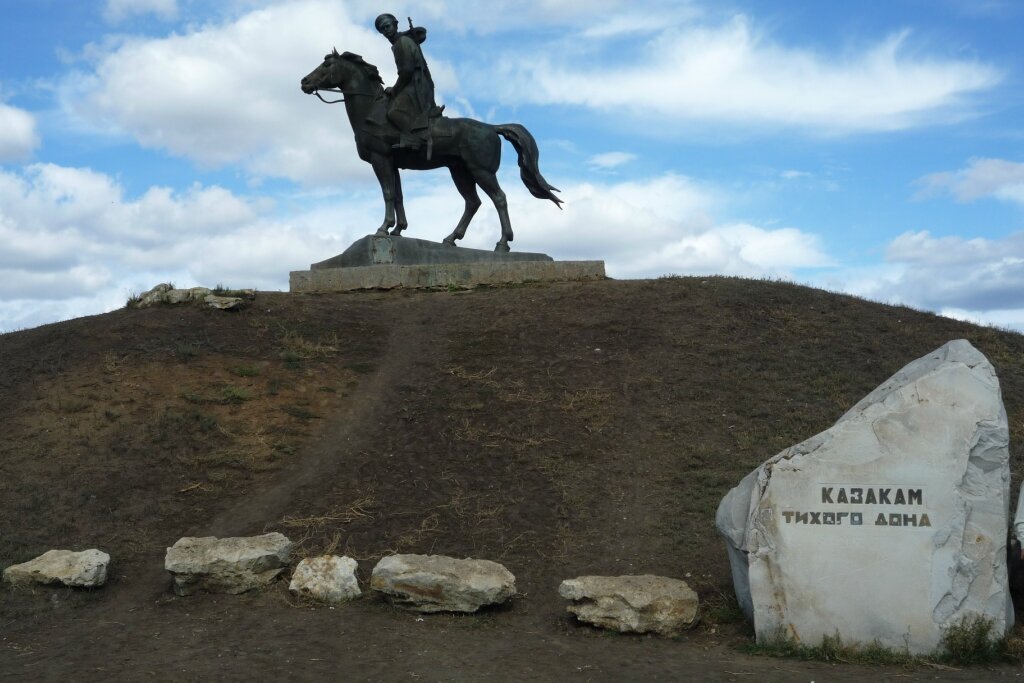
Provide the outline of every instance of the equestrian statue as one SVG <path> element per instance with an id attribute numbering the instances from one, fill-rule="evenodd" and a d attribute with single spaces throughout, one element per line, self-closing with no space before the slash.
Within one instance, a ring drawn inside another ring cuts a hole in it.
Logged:
<path id="1" fill-rule="evenodd" d="M 316 95 L 325 103 L 320 91 L 340 92 L 352 127 L 359 157 L 371 165 L 380 184 L 385 204 L 385 219 L 375 234 L 399 236 L 407 227 L 399 169 L 423 170 L 447 167 L 465 203 L 464 213 L 454 230 L 442 242 L 451 246 L 464 237 L 469 224 L 481 203 L 476 187 L 480 187 L 494 203 L 500 219 L 501 237 L 494 250 L 507 252 L 513 236 L 505 195 L 498 183 L 496 175 L 501 159 L 501 136 L 511 142 L 519 156 L 520 175 L 524 184 L 535 197 L 550 200 L 560 207 L 562 200 L 553 193 L 559 191 L 546 181 L 539 171 L 539 151 L 535 140 L 526 128 L 518 124 L 491 125 L 469 118 L 446 118 L 434 98 L 434 85 L 420 46 L 426 40 L 426 29 L 412 26 L 406 31 L 398 31 L 398 20 L 391 14 L 382 14 L 375 21 L 376 29 L 391 42 L 399 77 L 394 86 L 386 88 L 377 68 L 356 54 L 334 50 L 326 55 L 322 64 L 300 81 L 303 92 Z"/>

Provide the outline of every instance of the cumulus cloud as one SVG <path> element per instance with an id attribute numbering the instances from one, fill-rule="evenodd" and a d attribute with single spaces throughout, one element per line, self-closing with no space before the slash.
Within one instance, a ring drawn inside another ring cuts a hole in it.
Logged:
<path id="1" fill-rule="evenodd" d="M 396 79 L 390 47 L 367 23 L 351 19 L 344 3 L 327 0 L 306 0 L 279 3 L 245 13 L 237 19 L 204 25 L 160 39 L 133 38 L 119 44 L 98 56 L 92 75 L 76 74 L 66 82 L 66 108 L 100 128 L 112 127 L 138 140 L 145 147 L 165 150 L 212 167 L 238 163 L 255 175 L 283 177 L 309 184 L 327 185 L 355 178 L 372 179 L 372 170 L 356 156 L 350 126 L 342 106 L 329 107 L 299 90 L 299 79 L 317 67 L 332 47 L 358 53 L 380 66 L 385 78 Z M 454 71 L 441 60 L 432 60 L 432 72 L 440 91 L 453 85 Z"/>
<path id="2" fill-rule="evenodd" d="M 768 229 L 743 223 L 718 223 L 712 215 L 723 199 L 718 192 L 679 175 L 669 174 L 652 178 L 611 183 L 573 182 L 560 184 L 565 202 L 563 211 L 526 193 L 515 174 L 502 175 L 515 236 L 513 248 L 548 253 L 561 260 L 605 260 L 609 276 L 621 278 L 655 277 L 666 274 L 723 274 L 750 276 L 791 276 L 798 269 L 825 267 L 832 263 L 815 235 L 793 228 Z M 411 236 L 437 240 L 449 233 L 461 214 L 462 203 L 449 185 L 438 184 L 406 202 Z M 492 248 L 501 232 L 494 208 L 486 199 L 461 245 L 477 248 Z"/>
<path id="3" fill-rule="evenodd" d="M 30 156 L 39 143 L 34 117 L 26 111 L 0 103 L 0 163 L 19 161 Z"/>
<path id="4" fill-rule="evenodd" d="M 904 233 L 890 243 L 886 252 L 887 268 L 870 281 L 866 280 L 851 288 L 856 293 L 873 299 L 906 304 L 944 313 L 959 312 L 956 316 L 989 322 L 1006 313 L 1021 310 L 1024 304 L 1024 233 L 1015 233 L 1000 239 L 966 238 L 956 236 L 934 237 L 926 231 Z"/>
<path id="5" fill-rule="evenodd" d="M 152 14 L 166 20 L 176 19 L 178 12 L 177 0 L 106 0 L 103 15 L 108 22 L 117 23 L 134 16 Z"/>
<path id="6" fill-rule="evenodd" d="M 1000 83 L 1003 75 L 994 67 L 978 62 L 925 56 L 905 48 L 910 34 L 901 32 L 855 53 L 838 55 L 824 54 L 775 42 L 741 14 L 722 24 L 692 23 L 672 27 L 644 45 L 638 54 L 597 55 L 592 52 L 541 50 L 502 58 L 500 78 L 491 78 L 489 82 L 501 86 L 492 96 L 507 103 L 570 104 L 605 111 L 622 111 L 644 118 L 689 122 L 801 127 L 832 134 L 896 130 L 922 124 L 959 120 L 970 111 L 970 98 Z M 489 80 L 481 76 L 478 83 L 483 87 Z"/>
<path id="7" fill-rule="evenodd" d="M 129 293 L 145 290 L 158 282 L 171 280 L 180 285 L 223 284 L 271 289 L 286 288 L 289 270 L 303 268 L 327 255 L 339 253 L 357 234 L 336 225 L 335 213 L 321 210 L 314 202 L 281 218 L 270 203 L 237 196 L 223 188 L 193 186 L 181 192 L 154 186 L 138 197 L 127 197 L 123 187 L 109 176 L 89 170 L 38 163 L 20 173 L 0 172 L 0 276 L 0 332 L 62 318 L 100 312 L 123 303 Z"/>
<path id="8" fill-rule="evenodd" d="M 971 160 L 966 168 L 950 172 L 944 172 L 928 175 L 918 181 L 922 189 L 918 196 L 922 197 L 940 193 L 949 193 L 959 201 L 968 202 L 983 198 L 995 198 L 1024 205 L 1024 163 L 990 158 L 978 158 Z"/>
<path id="9" fill-rule="evenodd" d="M 353 240 L 374 230 L 383 216 L 383 203 L 375 192 L 360 192 L 339 197 L 307 193 L 280 200 L 285 207 L 248 199 L 216 187 L 194 186 L 180 193 L 157 187 L 131 198 L 114 179 L 94 171 L 39 164 L 21 173 L 0 173 L 0 240 L 8 247 L 0 257 L 0 330 L 9 330 L 72 315 L 95 313 L 122 304 L 128 294 L 170 279 L 180 286 L 224 284 L 270 289 L 286 289 L 288 273 L 343 251 Z M 827 266 L 830 262 L 814 235 L 792 228 L 770 229 L 742 223 L 717 224 L 711 214 L 721 200 L 716 191 L 677 174 L 617 183 L 568 183 L 564 185 L 565 211 L 529 195 L 514 172 L 502 176 L 516 233 L 514 249 L 546 252 L 559 259 L 604 259 L 612 277 L 648 277 L 671 273 L 719 273 L 753 276 L 791 276 L 795 269 Z M 462 201 L 449 181 L 433 174 L 408 183 L 406 203 L 410 222 L 408 236 L 439 240 L 453 229 L 462 212 Z M 496 212 L 486 199 L 462 245 L 490 249 L 501 235 Z"/>

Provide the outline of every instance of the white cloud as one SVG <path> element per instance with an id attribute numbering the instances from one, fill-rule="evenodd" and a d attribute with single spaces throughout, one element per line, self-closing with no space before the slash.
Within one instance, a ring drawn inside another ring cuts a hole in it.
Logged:
<path id="1" fill-rule="evenodd" d="M 311 202 L 281 219 L 269 202 L 247 200 L 219 187 L 194 186 L 181 192 L 155 186 L 136 198 L 125 197 L 124 189 L 112 178 L 93 171 L 39 163 L 19 174 L 0 172 L 0 279 L 0 330 L 9 330 L 71 316 L 97 313 L 123 303 L 128 293 L 144 290 L 161 281 L 171 280 L 180 285 L 218 284 L 274 289 L 286 288 L 288 272 L 339 252 L 360 233 L 335 225 L 336 215 Z"/>
<path id="2" fill-rule="evenodd" d="M 989 197 L 1017 203 L 1024 204 L 1024 164 L 1000 159 L 984 158 L 971 159 L 966 168 L 951 172 L 945 172 L 928 175 L 917 182 L 923 188 L 919 196 L 926 196 L 940 192 L 949 192 L 959 201 L 966 202 Z"/>
<path id="3" fill-rule="evenodd" d="M 673 173 L 659 177 L 613 183 L 558 183 L 565 203 L 563 211 L 526 193 L 515 174 L 502 174 L 501 181 L 507 195 L 514 234 L 513 249 L 528 251 L 540 251 L 565 260 L 605 260 L 609 276 L 623 278 L 655 277 L 666 274 L 722 274 L 753 276 L 792 276 L 794 270 L 832 265 L 816 236 L 793 228 L 767 229 L 742 223 L 718 224 L 711 214 L 722 200 L 718 192 Z M 406 202 L 411 236 L 440 241 L 452 229 L 461 214 L 462 202 L 450 184 L 439 182 Z M 476 248 L 491 249 L 501 233 L 494 207 L 486 198 L 461 245 Z"/>
<path id="4" fill-rule="evenodd" d="M 117 23 L 134 16 L 153 14 L 163 19 L 168 20 L 176 18 L 178 14 L 177 0 L 106 0 L 103 14 L 106 20 L 113 23 Z"/>
<path id="5" fill-rule="evenodd" d="M 0 163 L 16 161 L 29 157 L 39 143 L 35 120 L 32 115 L 23 110 L 0 103 Z"/>
<path id="6" fill-rule="evenodd" d="M 900 303 L 935 311 L 969 311 L 979 319 L 992 320 L 1001 312 L 1014 311 L 1024 308 L 1024 233 L 1016 233 L 1000 239 L 966 238 L 955 236 L 935 237 L 923 231 L 903 233 L 890 243 L 886 252 L 887 268 L 874 279 L 863 281 L 847 290 L 869 298 L 895 303 Z"/>
<path id="7" fill-rule="evenodd" d="M 350 126 L 341 105 L 329 107 L 300 91 L 299 79 L 314 69 L 333 47 L 358 53 L 380 66 L 385 79 L 395 80 L 394 61 L 387 43 L 371 26 L 351 20 L 343 3 L 326 0 L 305 0 L 298 2 L 280 3 L 246 13 L 236 20 L 199 26 L 187 33 L 159 39 L 129 39 L 99 54 L 93 75 L 76 74 L 66 80 L 66 108 L 100 128 L 112 127 L 133 137 L 146 147 L 166 150 L 211 166 L 240 164 L 256 175 L 285 177 L 307 183 L 328 185 L 352 178 L 372 179 L 370 167 L 356 157 Z M 441 60 L 432 60 L 431 69 L 440 90 L 454 86 L 454 71 Z"/>
<path id="8" fill-rule="evenodd" d="M 507 103 L 569 104 L 663 121 L 805 127 L 821 132 L 839 134 L 868 131 L 892 131 L 926 123 L 955 121 L 970 113 L 970 98 L 1002 81 L 1001 72 L 980 62 L 926 57 L 905 48 L 910 35 L 903 31 L 857 53 L 832 56 L 774 42 L 740 14 L 724 24 L 673 26 L 632 54 L 615 51 L 611 56 L 592 52 L 533 48 L 519 55 L 503 55 L 497 67 L 487 64 L 486 69 L 500 68 L 500 78 L 480 76 L 473 82 L 483 88 L 488 83 L 501 85 L 492 95 Z"/>
<path id="9" fill-rule="evenodd" d="M 96 313 L 122 303 L 129 292 L 144 290 L 157 282 L 171 280 L 180 286 L 224 284 L 270 289 L 286 289 L 288 272 L 342 252 L 355 239 L 374 230 L 382 218 L 383 202 L 374 190 L 340 197 L 305 195 L 282 199 L 279 207 L 241 198 L 221 188 L 195 186 L 181 193 L 155 187 L 135 198 L 127 197 L 122 187 L 110 177 L 88 170 L 36 164 L 21 174 L 0 173 L 0 240 L 8 247 L 0 257 L 0 331 L 49 322 L 54 317 Z M 718 273 L 753 276 L 790 276 L 795 269 L 830 265 L 815 236 L 792 228 L 768 229 L 741 223 L 717 225 L 710 213 L 721 200 L 716 191 L 675 175 L 617 183 L 569 183 L 564 186 L 565 211 L 529 195 L 514 172 L 502 175 L 516 236 L 513 248 L 524 251 L 542 251 L 560 259 L 605 259 L 611 277 L 648 277 L 671 273 Z M 438 241 L 452 230 L 462 213 L 462 201 L 449 180 L 438 173 L 407 178 L 408 235 Z M 462 246 L 491 249 L 500 234 L 496 212 L 487 198 Z"/>
<path id="10" fill-rule="evenodd" d="M 609 170 L 629 163 L 637 159 L 635 154 L 624 152 L 608 152 L 592 156 L 588 161 L 588 165 L 594 168 L 602 170 Z"/>

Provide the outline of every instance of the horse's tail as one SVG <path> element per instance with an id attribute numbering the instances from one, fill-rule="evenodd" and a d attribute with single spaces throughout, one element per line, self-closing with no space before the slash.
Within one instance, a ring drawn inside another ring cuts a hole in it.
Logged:
<path id="1" fill-rule="evenodd" d="M 539 150 L 534 138 L 524 126 L 517 124 L 504 124 L 493 126 L 497 133 L 509 141 L 517 151 L 519 159 L 520 173 L 523 182 L 533 196 L 543 199 L 549 199 L 561 208 L 562 200 L 552 192 L 560 191 L 548 183 L 541 174 L 539 168 Z"/>

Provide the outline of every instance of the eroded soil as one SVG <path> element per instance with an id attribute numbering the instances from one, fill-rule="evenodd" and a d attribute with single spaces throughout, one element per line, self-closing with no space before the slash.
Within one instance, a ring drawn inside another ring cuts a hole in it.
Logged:
<path id="1" fill-rule="evenodd" d="M 752 639 L 734 603 L 725 551 L 714 529 L 714 511 L 725 492 L 766 457 L 831 425 L 849 407 L 900 367 L 954 338 L 968 338 L 996 364 L 1010 421 L 1014 482 L 1024 473 L 1024 336 L 790 285 L 721 278 L 671 279 L 497 288 L 458 292 L 392 292 L 325 295 L 262 293 L 240 314 L 184 306 L 122 311 L 0 336 L 0 567 L 27 560 L 51 548 L 100 548 L 113 555 L 112 578 L 102 591 L 0 588 L 0 675 L 36 679 L 260 679 L 563 680 L 784 680 L 1015 677 L 1020 669 L 898 669 L 779 659 L 743 654 Z M 261 595 L 173 597 L 163 565 L 164 549 L 185 535 L 245 535 L 279 530 L 297 542 L 295 559 L 329 550 L 357 558 L 364 581 L 377 558 L 392 552 L 434 553 L 500 560 L 516 575 L 520 594 L 509 606 L 472 616 L 420 616 L 396 610 L 372 596 L 331 610 L 288 595 L 285 581 Z M 686 579 L 703 599 L 701 626 L 678 639 L 613 635 L 573 623 L 556 591 L 560 581 L 579 574 L 654 573 Z"/>

